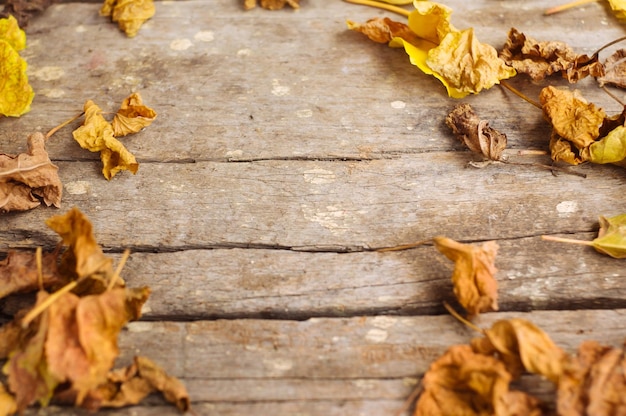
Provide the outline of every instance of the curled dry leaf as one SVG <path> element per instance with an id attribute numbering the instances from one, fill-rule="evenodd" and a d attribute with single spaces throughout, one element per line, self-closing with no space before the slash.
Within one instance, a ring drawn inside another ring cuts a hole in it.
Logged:
<path id="1" fill-rule="evenodd" d="M 604 61 L 605 74 L 597 79 L 601 87 L 605 85 L 611 85 L 622 88 L 626 88 L 626 49 L 619 49 Z"/>
<path id="2" fill-rule="evenodd" d="M 278 10 L 283 8 L 288 5 L 295 9 L 299 8 L 299 0 L 260 0 L 260 5 L 262 8 L 270 10 Z M 248 10 L 254 8 L 258 4 L 259 0 L 244 0 L 244 9 Z"/>
<path id="3" fill-rule="evenodd" d="M 500 416 L 511 415 L 520 415 L 539 416 L 538 401 L 522 392 L 509 390 L 509 384 L 512 378 L 502 362 L 491 356 L 475 353 L 468 345 L 458 345 L 449 348 L 444 355 L 432 364 L 422 380 L 423 391 L 417 403 L 414 416 L 434 416 L 457 415 L 475 416 L 492 415 Z"/>
<path id="4" fill-rule="evenodd" d="M 617 17 L 621 19 L 626 19 L 626 1 L 622 0 L 608 0 L 613 12 L 616 16 Z"/>
<path id="5" fill-rule="evenodd" d="M 506 135 L 490 127 L 488 120 L 481 120 L 469 104 L 458 104 L 446 118 L 446 123 L 452 130 L 458 139 L 468 147 L 471 151 L 482 154 L 487 159 L 496 161 L 503 160 L 503 153 L 507 144 L 507 139 Z"/>
<path id="6" fill-rule="evenodd" d="M 85 120 L 82 126 L 77 129 L 73 132 L 74 139 L 79 143 L 81 147 L 94 152 L 99 152 L 103 166 L 102 172 L 106 179 L 110 179 L 118 172 L 122 170 L 128 170 L 133 173 L 137 172 L 139 165 L 136 161 L 134 156 L 127 150 L 121 142 L 114 137 L 113 127 L 106 121 L 102 115 L 102 110 L 93 101 L 89 100 L 85 103 L 84 109 L 85 111 Z"/>
<path id="7" fill-rule="evenodd" d="M 33 252 L 19 251 L 9 251 L 6 259 L 0 261 L 0 298 L 4 298 L 10 294 L 35 291 L 39 289 L 39 274 L 37 266 L 36 257 Z M 42 254 L 42 271 L 41 282 L 44 288 L 59 288 L 70 281 L 59 273 L 57 267 L 58 252 L 52 252 Z"/>
<path id="8" fill-rule="evenodd" d="M 153 0 L 106 0 L 100 10 L 100 15 L 105 16 L 111 16 L 113 22 L 118 22 L 119 27 L 128 37 L 132 37 L 136 36 L 141 26 L 155 14 L 155 8 Z"/>
<path id="9" fill-rule="evenodd" d="M 480 247 L 460 243 L 445 237 L 434 237 L 435 247 L 448 258 L 456 263 L 452 277 L 455 294 L 459 302 L 467 311 L 470 317 L 485 312 L 498 310 L 497 297 L 498 284 L 494 276 L 497 271 L 494 262 L 499 246 L 493 241 L 486 242 Z"/>
<path id="10" fill-rule="evenodd" d="M 481 354 L 492 355 L 497 353 L 509 372 L 516 378 L 524 371 L 542 375 L 556 384 L 562 372 L 563 361 L 566 357 L 565 352 L 555 345 L 548 335 L 532 323 L 523 319 L 510 319 L 495 322 L 490 329 L 484 331 L 486 337 L 473 339 L 471 344 L 474 351 Z"/>
<path id="11" fill-rule="evenodd" d="M 613 416 L 625 414 L 626 410 L 626 358 L 623 350 L 601 345 L 595 341 L 586 341 L 580 345 L 576 356 L 570 358 L 564 365 L 564 371 L 559 381 L 557 395 L 557 413 L 562 416 L 582 416 L 586 415 L 603 416 Z"/>
<path id="12" fill-rule="evenodd" d="M 14 17 L 10 16 L 6 19 L 0 19 L 0 115 L 18 117 L 29 111 L 34 95 L 32 88 L 28 82 L 28 78 L 26 73 L 27 65 L 26 61 L 19 55 L 18 50 L 25 48 L 25 34 L 19 27 Z"/>
<path id="13" fill-rule="evenodd" d="M 572 83 L 588 76 L 599 77 L 604 75 L 604 68 L 595 56 L 580 55 L 576 53 L 564 42 L 552 41 L 538 41 L 520 32 L 515 28 L 511 28 L 508 34 L 508 38 L 503 49 L 500 53 L 500 58 L 513 67 L 520 73 L 528 74 L 533 80 L 537 81 L 560 71 L 563 77 Z"/>
<path id="14" fill-rule="evenodd" d="M 17 405 L 12 395 L 7 392 L 3 384 L 0 384 L 0 415 L 3 416 L 14 415 L 17 411 Z"/>
<path id="15" fill-rule="evenodd" d="M 42 202 L 48 206 L 52 205 L 59 207 L 61 202 L 62 192 L 62 184 L 58 176 L 58 167 L 51 162 L 45 149 L 45 137 L 40 133 L 34 133 L 29 136 L 27 140 L 28 149 L 26 153 L 15 156 L 0 153 L 0 212 L 22 211 L 34 208 Z"/>
<path id="16" fill-rule="evenodd" d="M 410 62 L 428 75 L 432 75 L 443 83 L 451 97 L 458 98 L 490 88 L 501 80 L 515 75 L 515 70 L 507 65 L 499 58 L 494 48 L 477 40 L 472 28 L 461 31 L 456 30 L 450 22 L 451 9 L 438 3 L 427 1 L 414 1 L 415 10 L 410 13 L 408 19 L 408 26 L 388 19 L 372 19 L 364 24 L 357 24 L 351 21 L 347 22 L 350 29 L 364 33 L 373 40 L 379 42 L 386 42 L 390 35 L 389 47 L 403 47 L 410 58 Z"/>
<path id="17" fill-rule="evenodd" d="M 0 13 L 0 17 L 4 18 L 6 17 L 13 16 L 17 20 L 20 27 L 26 28 L 30 19 L 46 9 L 51 5 L 57 1 L 55 0 L 6 0 L 4 3 L 4 8 Z"/>
<path id="18" fill-rule="evenodd" d="M 129 134 L 136 133 L 148 126 L 156 119 L 157 115 L 153 109 L 144 105 L 140 93 L 136 92 L 127 97 L 122 103 L 111 124 L 113 129 L 113 135 L 116 137 L 121 137 Z"/>

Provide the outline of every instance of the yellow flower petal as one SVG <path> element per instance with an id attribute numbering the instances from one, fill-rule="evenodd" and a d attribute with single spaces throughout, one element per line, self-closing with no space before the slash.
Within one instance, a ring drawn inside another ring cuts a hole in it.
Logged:
<path id="1" fill-rule="evenodd" d="M 10 43 L 4 40 L 0 40 L 0 115 L 18 117 L 30 110 L 30 105 L 34 97 L 34 93 L 28 82 L 28 78 L 26 74 L 27 63 L 10 44 Z"/>

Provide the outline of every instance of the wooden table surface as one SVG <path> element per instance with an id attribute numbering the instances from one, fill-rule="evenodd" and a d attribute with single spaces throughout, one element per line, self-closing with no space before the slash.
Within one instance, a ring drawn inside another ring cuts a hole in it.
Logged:
<path id="1" fill-rule="evenodd" d="M 122 273 L 130 286 L 149 285 L 153 290 L 141 321 L 130 324 L 120 338 L 123 365 L 136 353 L 148 356 L 185 382 L 198 415 L 394 415 L 430 364 L 451 345 L 468 342 L 474 334 L 445 313 L 441 302 L 453 300 L 450 277 L 453 265 L 430 245 L 404 251 L 377 253 L 376 249 L 444 235 L 465 242 L 496 240 L 501 247 L 497 260 L 501 312 L 482 315 L 475 322 L 484 328 L 500 318 L 523 317 L 541 326 L 557 343 L 571 353 L 586 338 L 619 347 L 626 337 L 626 272 L 623 261 L 602 256 L 592 249 L 541 241 L 542 233 L 589 240 L 596 236 L 599 215 L 611 216 L 626 212 L 626 174 L 622 167 L 590 165 L 571 168 L 587 178 L 526 166 L 494 164 L 481 169 L 467 167 L 476 158 L 453 137 L 443 120 L 456 103 L 469 102 L 483 118 L 508 135 L 511 159 L 526 163 L 550 163 L 548 156 L 516 157 L 518 149 L 546 149 L 551 129 L 538 110 L 499 86 L 462 100 L 448 98 L 441 84 L 410 65 L 405 52 L 375 43 L 346 28 L 345 19 L 363 22 L 373 16 L 399 16 L 334 0 L 302 0 L 300 10 L 244 10 L 237 0 L 157 1 L 156 14 L 131 40 L 98 13 L 100 4 L 87 2 L 56 4 L 31 22 L 27 30 L 29 79 L 37 95 L 29 113 L 18 119 L 0 118 L 0 151 L 22 153 L 28 133 L 48 130 L 80 112 L 89 98 L 111 113 L 130 92 L 140 91 L 146 104 L 158 111 L 158 119 L 141 133 L 123 140 L 141 164 L 136 176 L 124 171 L 108 183 L 101 174 L 99 156 L 80 149 L 70 135 L 77 122 L 55 134 L 47 145 L 51 158 L 59 167 L 64 189 L 62 209 L 44 208 L 0 217 L 0 259 L 12 248 L 52 248 L 59 238 L 44 226 L 45 219 L 77 206 L 93 223 L 97 240 L 116 260 L 127 247 L 133 252 Z M 541 13 L 554 2 L 531 0 L 449 0 L 453 23 L 458 29 L 473 26 L 479 39 L 500 48 L 511 26 L 537 39 L 565 41 L 578 51 L 591 54 L 600 46 L 625 34 L 625 26 L 600 2 L 546 18 Z M 138 407 L 101 413 L 113 415 L 176 415 L 176 410 L 155 397 Z M 589 78 L 574 86 L 612 115 L 622 109 Z M 509 82 L 535 99 L 543 85 L 567 86 L 558 76 L 536 84 L 521 74 Z M 541 397 L 551 399 L 550 385 L 530 375 L 522 381 Z M 45 414 L 85 414 L 52 407 Z M 9 314 L 12 303 L 4 302 L 1 310 Z"/>

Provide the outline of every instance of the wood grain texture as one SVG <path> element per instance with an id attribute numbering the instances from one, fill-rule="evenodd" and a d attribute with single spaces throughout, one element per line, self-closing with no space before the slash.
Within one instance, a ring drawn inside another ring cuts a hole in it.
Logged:
<path id="1" fill-rule="evenodd" d="M 136 354 L 149 356 L 187 384 L 198 415 L 390 415 L 396 413 L 432 361 L 452 345 L 466 342 L 474 335 L 443 312 L 442 301 L 451 301 L 451 263 L 429 245 L 406 251 L 381 253 L 374 250 L 444 235 L 466 242 L 497 240 L 501 312 L 480 317 L 477 324 L 485 328 L 499 318 L 525 317 L 540 326 L 569 353 L 585 338 L 619 347 L 625 338 L 626 288 L 623 261 L 607 258 L 588 248 L 543 242 L 540 234 L 561 234 L 590 241 L 597 235 L 598 216 L 624 213 L 625 177 L 623 168 L 586 165 L 569 169 L 588 177 L 552 173 L 540 167 L 496 164 L 478 170 L 467 165 L 477 158 L 461 146 L 444 124 L 445 115 L 460 101 L 448 98 L 440 83 L 411 66 L 404 51 L 376 44 L 346 29 L 345 19 L 363 22 L 372 16 L 400 17 L 336 0 L 302 0 L 300 9 L 271 12 L 258 8 L 244 13 L 238 0 L 157 1 L 157 14 L 130 40 L 98 13 L 96 2 L 57 3 L 28 25 L 28 47 L 22 53 L 29 63 L 29 79 L 37 94 L 31 112 L 18 119 L 0 118 L 0 150 L 9 154 L 23 151 L 28 133 L 49 129 L 79 113 L 88 98 L 112 113 L 130 92 L 138 91 L 159 116 L 152 126 L 123 141 L 142 163 L 136 176 L 124 172 L 108 182 L 101 176 L 98 156 L 80 149 L 70 136 L 78 121 L 56 133 L 47 144 L 50 156 L 59 167 L 64 187 L 63 209 L 44 208 L 0 217 L 0 259 L 10 249 L 54 248 L 59 238 L 44 226 L 45 219 L 76 205 L 92 220 L 97 240 L 116 261 L 125 247 L 134 251 L 122 273 L 129 285 L 152 287 L 143 321 L 133 323 L 121 334 L 122 366 Z M 500 48 L 511 26 L 539 40 L 561 40 L 587 55 L 624 33 L 624 27 L 601 1 L 548 18 L 541 14 L 553 1 L 448 1 L 456 28 L 474 27 L 479 39 Z M 512 162 L 549 164 L 547 156 L 518 157 L 518 149 L 546 149 L 551 130 L 539 110 L 499 87 L 462 100 L 508 136 Z M 138 407 L 99 412 L 104 415 L 173 415 L 179 413 L 154 395 Z M 590 79 L 575 85 L 587 98 L 614 114 L 622 109 Z M 570 86 L 558 76 L 537 84 L 520 75 L 509 82 L 535 99 L 544 85 Z M 553 400 L 553 387 L 534 376 L 524 376 L 520 385 L 547 401 Z M 87 415 L 70 408 L 32 409 L 28 415 Z M 14 298 L 0 301 L 2 315 L 12 315 L 26 300 Z"/>

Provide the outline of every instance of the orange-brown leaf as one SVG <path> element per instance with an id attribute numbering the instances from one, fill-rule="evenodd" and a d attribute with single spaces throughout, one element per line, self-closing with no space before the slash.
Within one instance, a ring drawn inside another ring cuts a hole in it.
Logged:
<path id="1" fill-rule="evenodd" d="M 458 104 L 446 118 L 446 123 L 461 142 L 465 144 L 471 151 L 481 154 L 487 159 L 496 161 L 502 160 L 507 141 L 506 135 L 490 127 L 488 120 L 481 120 L 469 104 Z"/>
<path id="2" fill-rule="evenodd" d="M 111 124 L 113 129 L 113 136 L 118 137 L 125 136 L 129 134 L 136 133 L 148 126 L 156 119 L 157 115 L 154 110 L 144 105 L 140 93 L 136 92 L 127 97 L 122 103 Z"/>
<path id="3" fill-rule="evenodd" d="M 260 0 L 260 6 L 265 9 L 272 10 L 277 10 L 281 9 L 287 5 L 288 5 L 295 9 L 299 8 L 299 0 Z M 252 8 L 256 7 L 258 0 L 244 0 L 244 9 L 248 10 Z"/>
<path id="4" fill-rule="evenodd" d="M 467 311 L 471 317 L 483 312 L 498 310 L 497 297 L 497 290 L 498 286 L 494 276 L 497 271 L 494 262 L 499 246 L 493 241 L 486 242 L 480 247 L 460 243 L 445 237 L 434 237 L 435 246 L 438 250 L 455 263 L 452 279 L 454 287 L 454 292 L 459 302 Z"/>
<path id="5" fill-rule="evenodd" d="M 404 39 L 409 42 L 414 41 L 417 37 L 414 32 L 410 29 L 408 25 L 403 23 L 394 21 L 388 18 L 377 18 L 368 19 L 366 23 L 361 24 L 348 20 L 347 23 L 349 29 L 359 32 L 365 35 L 371 40 L 378 43 L 388 43 L 395 37 L 399 37 Z"/>
<path id="6" fill-rule="evenodd" d="M 9 251 L 6 259 L 0 262 L 0 298 L 16 293 L 35 291 L 39 289 L 39 275 L 35 256 L 33 252 L 19 251 Z M 44 288 L 60 287 L 69 281 L 58 273 L 57 266 L 58 253 L 52 252 L 42 254 L 42 281 Z"/>

